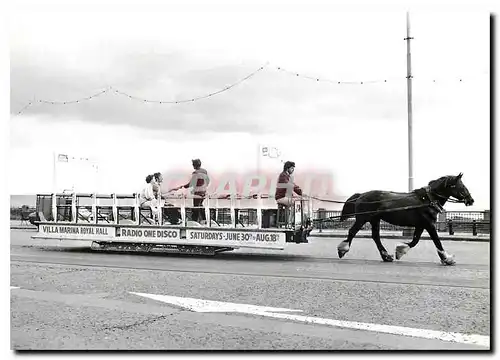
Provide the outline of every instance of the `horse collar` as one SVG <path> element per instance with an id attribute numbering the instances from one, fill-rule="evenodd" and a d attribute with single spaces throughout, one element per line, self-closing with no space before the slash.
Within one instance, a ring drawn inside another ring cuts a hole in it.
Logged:
<path id="1" fill-rule="evenodd" d="M 432 194 L 431 188 L 430 186 L 426 186 L 425 189 L 427 197 L 429 200 L 431 207 L 435 208 L 441 214 L 444 209 L 439 203 L 437 199 L 436 200 Z"/>

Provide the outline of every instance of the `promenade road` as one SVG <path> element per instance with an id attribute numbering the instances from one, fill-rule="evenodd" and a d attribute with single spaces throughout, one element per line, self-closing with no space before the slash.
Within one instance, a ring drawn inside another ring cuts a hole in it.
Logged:
<path id="1" fill-rule="evenodd" d="M 445 250 L 456 255 L 457 265 L 452 267 L 441 266 L 432 241 L 422 241 L 401 260 L 383 264 L 372 239 L 354 239 L 351 250 L 344 259 L 338 259 L 336 247 L 341 238 L 311 238 L 309 244 L 289 244 L 284 251 L 258 250 L 237 250 L 212 257 L 171 254 L 96 253 L 89 250 L 89 243 L 76 241 L 32 240 L 33 231 L 11 229 L 11 349 L 81 349 L 234 350 L 313 350 L 468 349 L 487 350 L 490 333 L 490 246 L 488 242 L 444 241 Z M 178 298 L 190 298 L 293 310 L 249 310 L 250 306 L 238 305 L 234 310 L 219 312 L 213 309 L 199 312 L 186 309 Z M 175 296 L 179 303 L 173 304 L 151 298 L 157 295 Z M 386 248 L 393 253 L 398 240 L 383 239 Z M 369 324 L 366 329 L 359 330 L 357 323 Z"/>

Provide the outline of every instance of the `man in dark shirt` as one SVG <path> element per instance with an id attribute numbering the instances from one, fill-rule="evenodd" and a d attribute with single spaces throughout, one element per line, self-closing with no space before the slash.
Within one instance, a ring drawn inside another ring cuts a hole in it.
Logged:
<path id="1" fill-rule="evenodd" d="M 290 178 L 294 171 L 295 167 L 295 163 L 290 161 L 286 161 L 283 168 L 283 172 L 279 176 L 275 196 L 277 203 L 288 207 L 293 205 L 293 192 L 299 195 L 302 195 L 302 191 L 299 186 L 295 185 Z"/>
<path id="2" fill-rule="evenodd" d="M 293 222 L 294 208 L 293 210 L 294 203 L 293 194 L 294 192 L 299 195 L 302 195 L 302 191 L 299 186 L 295 185 L 291 180 L 291 176 L 295 169 L 295 163 L 291 161 L 287 161 L 284 163 L 283 172 L 279 176 L 275 195 L 275 199 L 278 204 L 285 207 L 288 213 L 288 217 L 287 221 L 290 226 Z"/>
<path id="3" fill-rule="evenodd" d="M 193 210 L 193 220 L 198 221 L 202 218 L 204 218 L 204 210 L 199 208 L 197 210 L 196 207 L 203 207 L 203 202 L 206 195 L 207 188 L 210 182 L 207 171 L 201 167 L 201 163 L 200 159 L 193 159 L 192 163 L 194 170 L 192 174 L 191 178 L 189 182 L 171 190 L 178 190 L 182 188 L 192 188 L 192 194 L 194 195 L 193 202 L 193 207 L 195 207 Z"/>

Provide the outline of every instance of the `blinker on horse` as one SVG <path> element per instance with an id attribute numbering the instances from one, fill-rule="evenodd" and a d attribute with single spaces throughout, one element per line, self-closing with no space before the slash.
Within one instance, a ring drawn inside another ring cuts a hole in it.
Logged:
<path id="1" fill-rule="evenodd" d="M 338 254 L 341 259 L 349 250 L 353 239 L 366 222 L 370 222 L 372 230 L 372 237 L 384 262 L 393 262 L 393 256 L 389 254 L 383 245 L 380 238 L 380 220 L 384 221 L 394 225 L 414 227 L 413 241 L 396 246 L 396 259 L 398 260 L 412 248 L 417 245 L 424 230 L 428 232 L 433 241 L 442 264 L 451 265 L 455 264 L 454 256 L 445 251 L 440 240 L 436 227 L 437 216 L 443 209 L 444 204 L 452 197 L 468 206 L 472 205 L 474 201 L 469 191 L 462 181 L 463 174 L 461 173 L 457 176 L 444 176 L 429 182 L 428 186 L 417 189 L 409 193 L 402 193 L 387 191 L 374 190 L 363 193 L 357 193 L 351 196 L 343 206 L 340 221 L 343 221 L 351 217 L 355 217 L 355 222 L 349 230 L 347 239 L 338 245 Z"/>

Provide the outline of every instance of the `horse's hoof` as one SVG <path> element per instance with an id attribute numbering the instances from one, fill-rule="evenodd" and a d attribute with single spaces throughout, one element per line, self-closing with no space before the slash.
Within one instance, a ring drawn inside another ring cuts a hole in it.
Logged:
<path id="1" fill-rule="evenodd" d="M 382 260 L 385 262 L 393 262 L 394 259 L 393 256 L 387 253 L 381 253 Z"/>
<path id="2" fill-rule="evenodd" d="M 440 258 L 442 264 L 450 266 L 451 265 L 455 265 L 456 263 L 455 258 L 454 260 L 454 255 L 449 254 L 444 251 L 439 251 L 438 249 L 438 254 Z"/>
<path id="3" fill-rule="evenodd" d="M 401 244 L 396 246 L 396 253 L 395 251 L 396 260 L 400 260 L 409 250 L 410 248 L 408 244 Z"/>
<path id="4" fill-rule="evenodd" d="M 343 241 L 338 245 L 337 250 L 338 248 L 338 254 L 339 258 L 341 258 L 349 251 L 350 247 L 348 242 L 347 241 Z"/>
<path id="5" fill-rule="evenodd" d="M 456 264 L 455 258 L 451 257 L 444 260 L 441 260 L 441 263 L 444 265 L 448 266 L 452 266 Z"/>

